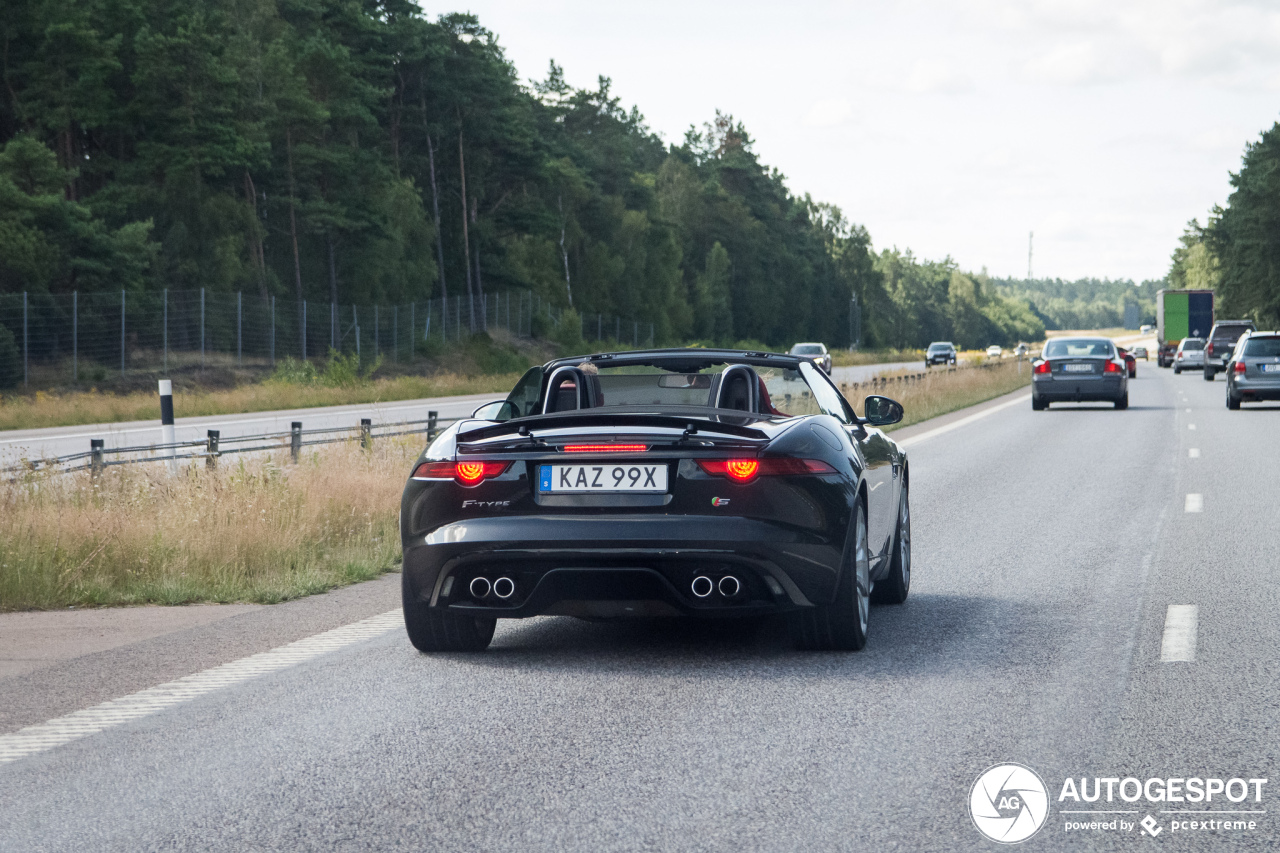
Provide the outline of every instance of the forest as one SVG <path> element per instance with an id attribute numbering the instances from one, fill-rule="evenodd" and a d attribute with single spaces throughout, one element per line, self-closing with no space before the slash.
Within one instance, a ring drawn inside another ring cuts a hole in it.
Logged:
<path id="1" fill-rule="evenodd" d="M 876 251 L 865 227 L 848 221 L 839 208 L 792 191 L 780 171 L 761 162 L 744 124 L 720 112 L 673 142 L 651 132 L 638 108 L 624 106 L 604 75 L 592 89 L 574 89 L 554 62 L 539 80 L 521 80 L 495 34 L 467 13 L 428 18 L 409 0 L 6 0 L 2 27 L 4 92 L 0 97 L 0 294 L 189 291 L 338 303 L 389 304 L 446 296 L 473 306 L 482 294 L 518 292 L 565 312 L 614 315 L 654 325 L 658 343 L 754 341 L 777 347 L 812 338 L 840 346 L 921 346 L 937 338 L 972 347 L 1036 338 L 1068 314 L 1029 291 L 895 248 Z"/>

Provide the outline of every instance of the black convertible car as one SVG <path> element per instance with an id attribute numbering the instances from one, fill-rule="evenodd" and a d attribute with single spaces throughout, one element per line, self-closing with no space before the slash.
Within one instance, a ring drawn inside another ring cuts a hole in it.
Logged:
<path id="1" fill-rule="evenodd" d="M 597 618 L 648 616 L 740 617 L 789 612 L 802 648 L 859 650 L 866 643 L 869 602 L 902 603 L 908 595 L 911 569 L 907 457 L 879 428 L 902 419 L 902 406 L 885 397 L 869 396 L 861 420 L 825 374 L 806 358 L 758 352 L 678 349 L 588 355 L 556 360 L 527 371 L 506 400 L 487 404 L 437 437 L 418 459 L 402 496 L 403 608 L 409 638 L 422 651 L 481 650 L 491 642 L 496 619 L 552 614 Z"/>

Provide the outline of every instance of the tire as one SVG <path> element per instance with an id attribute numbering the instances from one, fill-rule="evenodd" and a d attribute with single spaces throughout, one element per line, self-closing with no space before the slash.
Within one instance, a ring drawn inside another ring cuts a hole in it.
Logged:
<path id="1" fill-rule="evenodd" d="M 1118 410 L 1128 409 L 1129 400 L 1127 389 L 1123 396 L 1114 401 L 1114 408 Z"/>
<path id="2" fill-rule="evenodd" d="M 803 649 L 819 651 L 859 651 L 866 645 L 870 599 L 869 592 L 870 583 L 866 507 L 860 501 L 855 510 L 853 537 L 848 545 L 834 600 L 830 605 L 820 605 L 797 612 L 793 617 L 793 628 L 798 646 Z"/>
<path id="3" fill-rule="evenodd" d="M 1211 382 L 1215 380 L 1216 371 L 1209 367 L 1206 367 L 1203 372 L 1203 377 L 1205 381 Z"/>
<path id="4" fill-rule="evenodd" d="M 1240 396 L 1234 395 L 1231 392 L 1229 387 L 1226 396 L 1226 405 L 1229 410 L 1240 410 L 1242 400 Z"/>
<path id="5" fill-rule="evenodd" d="M 496 619 L 490 618 L 465 616 L 429 607 L 420 602 L 410 588 L 407 576 L 402 574 L 402 601 L 407 633 L 412 644 L 421 652 L 449 652 L 482 651 L 490 645 L 496 626 Z"/>
<path id="6" fill-rule="evenodd" d="M 1174 374 L 1180 374 L 1181 372 L 1181 367 L 1175 364 L 1173 367 L 1173 370 Z"/>
<path id="7" fill-rule="evenodd" d="M 1034 395 L 1033 394 L 1031 402 L 1033 411 L 1042 411 L 1048 408 L 1048 403 Z"/>
<path id="8" fill-rule="evenodd" d="M 904 482 L 898 517 L 897 530 L 895 534 L 893 554 L 888 576 L 876 583 L 873 589 L 871 600 L 878 604 L 901 604 L 908 598 L 911 579 L 911 522 L 909 504 L 909 491 Z"/>

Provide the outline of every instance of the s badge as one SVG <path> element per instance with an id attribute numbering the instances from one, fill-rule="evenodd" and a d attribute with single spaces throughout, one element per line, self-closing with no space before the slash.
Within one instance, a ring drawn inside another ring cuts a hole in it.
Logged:
<path id="1" fill-rule="evenodd" d="M 712 497 L 711 504 L 716 507 L 722 507 L 726 506 L 730 503 L 730 499 L 717 497 Z"/>

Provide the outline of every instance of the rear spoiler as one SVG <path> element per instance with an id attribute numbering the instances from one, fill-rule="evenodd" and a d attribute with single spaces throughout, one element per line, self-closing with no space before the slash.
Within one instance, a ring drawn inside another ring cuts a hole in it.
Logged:
<path id="1" fill-rule="evenodd" d="M 505 435 L 526 435 L 529 431 L 583 426 L 650 427 L 662 427 L 683 430 L 692 426 L 697 430 L 762 441 L 767 441 L 769 437 L 764 431 L 745 425 L 750 422 L 769 418 L 726 409 L 702 409 L 687 415 L 672 413 L 658 413 L 640 408 L 619 407 L 612 410 L 595 410 L 591 409 L 524 417 L 459 433 L 456 440 L 460 443 L 480 441 Z"/>

